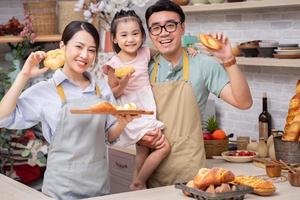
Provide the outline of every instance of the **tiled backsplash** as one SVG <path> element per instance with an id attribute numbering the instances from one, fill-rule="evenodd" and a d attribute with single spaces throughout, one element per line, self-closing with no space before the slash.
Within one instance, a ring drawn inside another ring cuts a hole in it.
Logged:
<path id="1" fill-rule="evenodd" d="M 274 127 L 283 130 L 288 107 L 289 99 L 293 96 L 297 80 L 300 79 L 300 68 L 272 67 L 250 66 L 243 66 L 241 67 L 249 82 L 254 102 L 252 108 L 248 110 L 238 110 L 220 100 L 217 100 L 213 95 L 209 98 L 215 99 L 217 115 L 221 127 L 228 133 L 233 132 L 239 135 L 247 135 L 253 138 L 258 138 L 258 116 L 262 109 L 262 102 L 261 97 L 264 90 L 268 95 L 268 105 L 270 113 L 272 114 Z M 211 32 L 222 31 L 230 38 L 232 42 L 239 42 L 260 39 L 277 40 L 281 43 L 300 43 L 300 6 L 293 8 L 279 8 L 236 11 L 225 11 L 211 12 L 203 14 L 197 13 L 188 13 L 187 17 L 186 32 L 193 34 L 204 32 Z M 18 19 L 22 20 L 23 12 L 21 0 L 0 0 L 0 23 L 5 23 L 14 13 Z M 0 44 L 0 53 L 4 48 L 4 44 Z M 143 13 L 140 9 L 138 12 L 143 19 Z"/>

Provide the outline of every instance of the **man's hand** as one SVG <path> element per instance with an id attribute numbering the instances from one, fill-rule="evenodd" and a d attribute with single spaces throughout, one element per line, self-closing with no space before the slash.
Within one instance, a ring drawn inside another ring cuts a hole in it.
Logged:
<path id="1" fill-rule="evenodd" d="M 159 149 L 163 147 L 164 147 L 165 143 L 165 135 L 162 134 L 161 129 L 158 128 L 152 131 L 148 131 L 139 141 L 138 144 L 144 146 L 145 146 L 152 149 Z"/>

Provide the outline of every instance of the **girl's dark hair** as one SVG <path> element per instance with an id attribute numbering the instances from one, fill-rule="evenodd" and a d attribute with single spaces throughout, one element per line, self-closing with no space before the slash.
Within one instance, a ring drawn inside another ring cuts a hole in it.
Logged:
<path id="1" fill-rule="evenodd" d="M 113 48 L 116 53 L 118 53 L 122 50 L 121 49 L 117 43 L 116 45 L 113 41 L 115 37 L 116 38 L 117 27 L 119 23 L 120 22 L 129 21 L 127 20 L 132 20 L 137 22 L 141 31 L 143 39 L 143 43 L 145 41 L 146 37 L 145 29 L 144 29 L 142 21 L 138 15 L 136 14 L 134 10 L 128 10 L 126 11 L 122 9 L 121 10 L 117 12 L 114 16 L 113 20 L 112 20 L 110 29 L 112 38 Z"/>
<path id="2" fill-rule="evenodd" d="M 149 7 L 148 8 L 145 13 L 145 17 L 147 26 L 147 28 L 149 28 L 149 24 L 148 23 L 150 16 L 156 12 L 165 11 L 170 11 L 174 12 L 178 14 L 180 18 L 180 22 L 185 22 L 185 15 L 181 7 L 177 4 L 172 1 L 168 0 L 158 0 L 156 3 Z"/>
<path id="3" fill-rule="evenodd" d="M 96 50 L 98 53 L 99 45 L 99 34 L 96 28 L 90 23 L 82 21 L 73 21 L 69 23 L 65 28 L 62 35 L 62 40 L 65 46 L 66 44 L 67 46 L 68 41 L 78 32 L 82 30 L 83 30 L 89 33 L 94 39 L 96 46 Z"/>

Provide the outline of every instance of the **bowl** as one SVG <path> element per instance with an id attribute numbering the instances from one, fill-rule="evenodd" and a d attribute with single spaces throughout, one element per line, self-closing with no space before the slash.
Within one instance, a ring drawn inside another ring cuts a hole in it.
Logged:
<path id="1" fill-rule="evenodd" d="M 259 47 L 278 47 L 279 43 L 277 41 L 273 40 L 262 40 L 264 41 L 259 42 Z"/>
<path id="2" fill-rule="evenodd" d="M 258 51 L 260 56 L 263 57 L 273 57 L 274 51 L 277 47 L 258 47 Z"/>
<path id="3" fill-rule="evenodd" d="M 218 3 L 224 3 L 226 1 L 224 0 L 208 0 L 210 4 L 211 2 L 211 4 Z"/>
<path id="4" fill-rule="evenodd" d="M 175 2 L 177 4 L 182 6 L 187 5 L 189 4 L 190 0 L 173 0 L 173 2 Z"/>
<path id="5" fill-rule="evenodd" d="M 239 163 L 250 162 L 254 159 L 253 158 L 257 156 L 258 154 L 257 152 L 245 150 L 237 150 L 235 151 L 226 151 L 221 154 L 224 160 L 231 162 Z"/>
<path id="6" fill-rule="evenodd" d="M 242 43 L 237 47 L 239 48 L 242 55 L 246 57 L 257 57 L 259 53 L 258 50 L 260 40 L 253 40 L 255 41 L 250 41 Z"/>
<path id="7" fill-rule="evenodd" d="M 208 0 L 192 0 L 193 5 L 202 4 L 208 4 L 209 3 Z"/>
<path id="8" fill-rule="evenodd" d="M 265 168 L 266 170 L 266 174 L 270 177 L 279 177 L 281 176 L 281 172 L 282 170 L 280 165 L 279 164 L 275 164 L 271 163 L 270 164 L 266 164 Z"/>
<path id="9" fill-rule="evenodd" d="M 300 187 L 300 170 L 295 170 L 296 172 L 295 174 L 290 171 L 288 173 L 288 178 L 289 182 L 292 186 L 299 187 Z"/>

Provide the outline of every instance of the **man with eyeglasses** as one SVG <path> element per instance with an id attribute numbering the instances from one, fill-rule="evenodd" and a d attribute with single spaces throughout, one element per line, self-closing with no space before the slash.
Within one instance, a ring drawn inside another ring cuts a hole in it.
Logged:
<path id="1" fill-rule="evenodd" d="M 153 148 L 161 146 L 164 137 L 167 137 L 172 147 L 171 153 L 160 165 L 157 169 L 151 176 L 148 182 L 148 187 L 155 187 L 173 184 L 177 182 L 185 182 L 193 179 L 200 168 L 205 166 L 205 154 L 201 124 L 201 113 L 204 112 L 209 93 L 212 93 L 222 99 L 226 102 L 240 109 L 247 109 L 251 107 L 252 103 L 252 99 L 246 79 L 237 65 L 235 58 L 232 54 L 229 40 L 220 32 L 212 35 L 222 43 L 222 49 L 214 51 L 207 48 L 207 50 L 224 63 L 220 65 L 215 59 L 203 54 L 198 54 L 193 57 L 189 56 L 181 45 L 181 38 L 184 34 L 185 30 L 185 16 L 182 9 L 176 4 L 168 0 L 159 0 L 147 9 L 145 15 L 150 37 L 159 54 L 150 65 L 149 69 L 150 75 L 150 79 L 153 85 L 153 91 L 157 106 L 157 118 L 165 123 L 165 128 L 162 135 L 159 129 L 145 135 L 140 142 L 140 144 Z"/>

